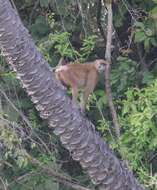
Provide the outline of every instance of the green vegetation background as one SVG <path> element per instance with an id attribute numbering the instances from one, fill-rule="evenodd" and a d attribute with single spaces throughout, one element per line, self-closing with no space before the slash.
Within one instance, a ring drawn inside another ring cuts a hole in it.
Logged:
<path id="1" fill-rule="evenodd" d="M 95 125 L 100 134 L 115 152 L 119 158 L 123 160 L 134 173 L 141 183 L 151 190 L 157 190 L 157 81 L 157 0 L 123 0 L 113 4 L 114 21 L 113 22 L 114 26 L 111 77 L 110 77 L 114 102 L 116 108 L 121 129 L 121 135 L 117 144 L 114 132 L 106 98 L 104 91 L 104 82 L 102 75 L 94 92 L 90 97 L 89 103 L 87 107 L 87 116 Z M 50 135 L 48 126 L 46 122 L 40 119 L 37 112 L 24 91 L 11 68 L 9 68 L 2 57 L 0 57 L 0 180 L 0 185 L 3 180 L 8 185 L 9 189 L 16 190 L 48 190 L 52 189 L 59 190 L 65 190 L 69 188 L 57 182 L 40 168 L 35 166 L 29 161 L 29 157 L 36 159 L 50 168 L 76 182 L 92 189 L 95 188 L 77 162 L 73 161 L 70 155 L 62 146 L 56 136 Z M 105 46 L 106 45 L 100 31 L 100 23 L 105 33 L 106 30 L 106 10 L 103 4 L 100 12 L 99 1 L 93 0 L 89 1 L 83 0 L 15 0 L 14 3 L 23 22 L 30 32 L 38 48 L 50 65 L 55 68 L 61 56 L 65 56 L 70 61 L 76 60 L 80 62 L 89 61 L 99 58 L 104 58 Z"/>

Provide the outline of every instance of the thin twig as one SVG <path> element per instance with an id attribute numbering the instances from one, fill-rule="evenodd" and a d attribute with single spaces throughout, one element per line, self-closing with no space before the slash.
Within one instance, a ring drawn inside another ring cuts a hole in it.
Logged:
<path id="1" fill-rule="evenodd" d="M 7 190 L 7 186 L 1 176 L 0 179 L 1 183 L 2 181 L 3 189 L 6 190 Z"/>
<path id="2" fill-rule="evenodd" d="M 77 5 L 78 3 L 79 10 L 81 17 L 82 21 L 82 25 L 85 35 L 86 37 L 87 35 L 87 33 L 85 25 L 86 25 L 85 20 L 85 16 L 83 12 L 82 5 L 81 1 L 79 0 L 77 0 Z"/>
<path id="3" fill-rule="evenodd" d="M 31 156 L 28 152 L 26 152 L 26 156 L 32 165 L 37 166 L 37 170 L 41 170 L 37 172 L 41 175 L 41 172 L 44 173 L 44 174 L 52 177 L 55 178 L 55 182 L 56 181 L 76 190 L 91 190 L 88 188 L 84 187 L 80 185 L 72 179 L 67 178 L 69 177 L 64 176 L 58 172 L 55 171 L 54 168 L 52 168 L 42 163 L 35 158 Z M 32 173 L 28 173 L 21 176 L 15 180 L 14 181 L 18 183 L 21 183 L 19 182 L 25 178 L 25 177 L 30 175 Z M 1 177 L 0 180 L 2 183 L 4 187 L 4 190 L 7 190 L 7 187 L 11 185 L 11 184 L 15 182 L 11 182 L 8 186 L 8 184 L 6 185 Z M 21 148 L 23 147 L 19 146 L 21 150 L 23 149 Z M 21 145 L 20 143 L 19 145 Z"/>
<path id="4" fill-rule="evenodd" d="M 31 172 L 24 174 L 23 175 L 16 178 L 11 182 L 7 185 L 10 186 L 14 184 L 15 183 L 19 183 L 21 180 L 23 182 L 24 181 L 28 179 L 26 178 L 36 175 L 40 174 L 39 175 L 41 174 L 37 173 L 36 173 L 32 171 Z"/>
<path id="5" fill-rule="evenodd" d="M 134 16 L 131 11 L 129 3 L 125 0 L 122 0 L 122 2 L 126 8 L 130 15 L 133 21 L 137 22 L 136 18 Z"/>
<path id="6" fill-rule="evenodd" d="M 57 182 L 59 182 L 67 186 L 76 190 L 91 190 L 88 188 L 86 188 L 78 184 L 64 176 L 59 174 L 59 173 L 56 172 L 51 168 L 44 165 L 34 158 L 32 160 L 31 158 L 31 163 L 39 167 L 40 169 L 41 167 L 41 171 L 46 174 L 55 178 Z"/>
<path id="7" fill-rule="evenodd" d="M 102 26 L 101 21 L 101 17 L 102 5 L 101 0 L 98 0 L 97 5 L 97 15 L 96 19 L 97 17 L 97 22 L 98 28 L 103 39 L 105 44 L 106 44 L 106 38 L 105 33 Z"/>
<path id="8" fill-rule="evenodd" d="M 40 2 L 40 0 L 37 0 L 35 3 L 33 8 L 30 14 L 29 21 L 29 29 L 31 27 L 32 19 L 34 12 L 35 11 L 37 7 Z"/>
<path id="9" fill-rule="evenodd" d="M 144 71 L 148 71 L 148 67 L 145 60 L 146 56 L 146 54 L 143 55 L 142 48 L 141 44 L 137 44 L 137 51 L 138 55 L 142 70 Z"/>
<path id="10" fill-rule="evenodd" d="M 11 3 L 13 8 L 15 9 L 18 14 L 18 12 L 16 6 L 14 2 L 14 0 L 10 0 Z"/>
<path id="11" fill-rule="evenodd" d="M 108 101 L 111 114 L 112 118 L 113 126 L 114 124 L 115 132 L 118 139 L 120 135 L 120 127 L 118 121 L 116 110 L 113 103 L 112 93 L 111 89 L 110 80 L 110 71 L 111 57 L 111 53 L 112 37 L 112 1 L 110 0 L 106 3 L 106 5 L 108 12 L 108 16 L 107 33 L 107 40 L 105 56 L 106 60 L 110 63 L 106 66 L 105 75 L 105 88 Z"/>
<path id="12" fill-rule="evenodd" d="M 155 59 L 154 59 L 148 63 L 148 68 L 149 70 L 154 63 L 156 64 L 157 60 L 157 59 L 156 57 Z"/>
<path id="13" fill-rule="evenodd" d="M 101 108 L 98 103 L 98 101 L 96 97 L 97 96 L 95 96 L 97 107 L 99 112 L 101 116 L 103 121 L 105 121 L 105 117 L 104 116 Z M 113 136 L 111 128 L 107 125 L 108 130 L 113 142 L 115 142 L 114 136 Z M 94 97 L 94 92 L 93 95 Z"/>
<path id="14" fill-rule="evenodd" d="M 6 93 L 1 89 L 0 88 L 0 93 L 4 96 L 7 101 L 11 106 L 20 116 L 27 125 L 29 127 L 29 131 L 31 131 L 31 135 L 30 133 L 29 138 L 32 134 L 33 133 L 45 148 L 48 153 L 51 154 L 51 152 L 44 141 L 31 129 L 33 129 L 31 124 L 29 120 L 27 118 L 23 113 L 23 112 L 18 109 L 12 102 L 8 97 Z M 34 141 L 33 139 L 30 140 Z M 35 142 L 37 143 L 36 140 Z"/>
<path id="15" fill-rule="evenodd" d="M 49 168 L 40 163 L 38 160 L 34 159 L 33 158 L 32 164 L 36 165 L 40 168 L 35 172 L 32 172 L 32 171 L 21 176 L 15 179 L 7 186 L 10 186 L 14 184 L 14 183 L 18 183 L 23 184 L 20 182 L 25 182 L 23 181 L 28 180 L 29 177 L 40 175 L 43 173 L 54 178 L 53 180 L 55 180 L 55 181 L 63 184 L 67 186 L 68 187 L 72 188 L 76 190 L 91 190 L 89 189 L 79 185 L 67 178 L 54 171 L 52 168 Z"/>
<path id="16" fill-rule="evenodd" d="M 29 128 L 33 128 L 31 126 L 31 124 L 24 114 L 23 115 L 22 111 L 18 110 L 16 107 L 8 97 L 5 92 L 1 89 L 0 88 L 0 93 L 4 96 L 7 101 L 11 106 L 20 116 L 23 120 L 28 126 Z"/>
<path id="17" fill-rule="evenodd" d="M 64 32 L 68 32 L 66 29 L 64 22 L 63 16 L 62 15 L 59 9 L 59 7 L 57 1 L 58 0 L 54 0 L 56 5 L 56 10 L 60 18 L 61 24 L 62 29 L 63 27 Z M 68 40 L 69 44 L 72 50 L 74 50 L 74 46 L 73 48 L 72 44 L 68 38 Z M 76 60 L 79 58 L 74 54 Z"/>

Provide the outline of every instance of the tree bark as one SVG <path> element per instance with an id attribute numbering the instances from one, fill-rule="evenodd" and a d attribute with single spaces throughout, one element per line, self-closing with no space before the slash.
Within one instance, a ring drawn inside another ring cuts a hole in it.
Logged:
<path id="1" fill-rule="evenodd" d="M 54 75 L 50 70 L 48 64 L 37 50 L 27 30 L 23 25 L 17 13 L 11 6 L 9 0 L 0 0 L 0 47 L 4 56 L 9 64 L 12 66 L 26 91 L 31 98 L 40 114 L 43 119 L 47 119 L 50 127 L 54 128 L 54 133 L 59 136 L 62 143 L 71 153 L 74 160 L 79 161 L 83 168 L 85 168 L 94 183 L 98 184 L 106 190 L 141 190 L 143 189 L 138 183 L 132 174 L 122 162 L 121 163 L 100 137 L 96 131 L 94 126 L 91 122 L 81 115 L 79 110 L 70 100 L 65 94 L 65 92 L 56 81 Z"/>
<path id="2" fill-rule="evenodd" d="M 117 114 L 113 101 L 112 93 L 111 89 L 110 80 L 110 74 L 111 56 L 111 51 L 112 39 L 112 35 L 113 31 L 112 30 L 113 26 L 112 19 L 113 15 L 112 10 L 112 2 L 113 1 L 109 0 L 106 3 L 106 7 L 108 11 L 108 15 L 107 34 L 107 40 L 106 47 L 105 58 L 108 62 L 109 63 L 106 67 L 105 72 L 105 88 L 106 94 L 108 101 L 110 111 L 112 118 L 112 122 L 114 126 L 115 132 L 115 133 L 118 139 L 120 136 L 120 128 L 118 120 Z"/>

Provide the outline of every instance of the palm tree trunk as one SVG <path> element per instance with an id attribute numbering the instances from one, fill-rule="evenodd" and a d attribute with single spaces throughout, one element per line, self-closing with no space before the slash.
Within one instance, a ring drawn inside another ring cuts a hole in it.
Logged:
<path id="1" fill-rule="evenodd" d="M 77 107 L 71 103 L 70 99 L 65 94 L 65 92 L 56 81 L 54 75 L 50 70 L 48 64 L 37 50 L 27 30 L 23 25 L 17 13 L 11 6 L 9 0 L 0 0 L 0 47 L 4 56 L 9 64 L 12 66 L 26 91 L 31 98 L 40 114 L 43 119 L 47 119 L 50 127 L 54 128 L 54 133 L 59 136 L 62 143 L 71 153 L 74 160 L 79 161 L 83 168 L 85 168 L 94 183 L 100 185 L 104 190 L 142 190 L 142 188 L 135 179 L 130 171 L 125 166 L 122 162 L 120 162 L 108 147 L 106 143 L 102 140 L 96 131 L 94 126 L 91 122 L 81 115 Z"/>

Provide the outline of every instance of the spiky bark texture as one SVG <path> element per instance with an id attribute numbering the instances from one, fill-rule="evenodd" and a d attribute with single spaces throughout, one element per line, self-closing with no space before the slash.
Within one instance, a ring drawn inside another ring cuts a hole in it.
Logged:
<path id="1" fill-rule="evenodd" d="M 79 161 L 83 168 L 85 168 L 94 183 L 99 184 L 106 190 L 141 190 L 143 189 L 137 182 L 131 173 L 116 157 L 108 147 L 106 143 L 103 141 L 95 130 L 94 126 L 91 122 L 81 115 L 77 107 L 72 104 L 70 100 L 65 94 L 65 92 L 56 81 L 48 66 L 47 62 L 43 59 L 41 55 L 37 50 L 27 30 L 23 25 L 18 15 L 11 6 L 9 0 L 0 0 L 0 47 L 7 61 L 14 69 L 23 86 L 31 97 L 31 98 L 40 114 L 43 119 L 47 119 L 50 127 L 54 128 L 54 133 L 59 136 L 62 143 L 71 153 L 74 160 Z"/>

